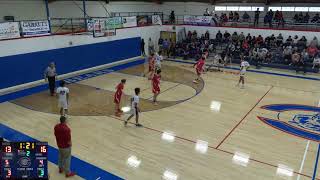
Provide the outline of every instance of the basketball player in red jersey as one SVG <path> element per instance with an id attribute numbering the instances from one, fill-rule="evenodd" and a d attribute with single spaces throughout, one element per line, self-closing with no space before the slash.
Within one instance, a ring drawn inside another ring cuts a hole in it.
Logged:
<path id="1" fill-rule="evenodd" d="M 125 83 L 126 83 L 126 79 L 122 79 L 120 83 L 116 86 L 116 91 L 114 95 L 115 110 L 115 114 L 117 117 L 121 117 L 120 116 L 122 112 L 122 110 L 120 110 L 120 104 L 123 91 Z"/>
<path id="2" fill-rule="evenodd" d="M 161 75 L 161 71 L 159 68 L 153 76 L 152 81 L 152 91 L 154 95 L 153 98 L 153 102 L 156 106 L 157 104 L 157 97 L 160 93 L 160 85 Z"/>
<path id="3" fill-rule="evenodd" d="M 155 57 L 154 53 L 151 53 L 151 54 L 148 60 L 149 69 L 148 74 L 149 75 L 148 78 L 150 81 L 153 76 L 155 69 Z"/>
<path id="4" fill-rule="evenodd" d="M 192 82 L 197 83 L 198 83 L 198 82 L 200 79 L 202 72 L 203 74 L 205 62 L 205 57 L 202 57 L 202 58 L 198 60 L 198 62 L 193 66 L 196 67 L 197 78 Z"/>

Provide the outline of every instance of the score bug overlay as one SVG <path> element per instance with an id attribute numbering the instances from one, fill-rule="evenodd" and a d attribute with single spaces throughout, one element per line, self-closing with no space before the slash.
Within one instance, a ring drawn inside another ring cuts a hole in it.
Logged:
<path id="1" fill-rule="evenodd" d="M 1 162 L 0 179 L 48 179 L 48 161 L 47 156 L 48 142 L 1 142 L 1 155 L 0 153 Z"/>

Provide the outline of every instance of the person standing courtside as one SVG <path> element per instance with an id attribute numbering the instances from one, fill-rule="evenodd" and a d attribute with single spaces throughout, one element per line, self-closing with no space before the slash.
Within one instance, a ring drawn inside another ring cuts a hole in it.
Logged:
<path id="1" fill-rule="evenodd" d="M 71 131 L 69 127 L 67 126 L 66 122 L 66 118 L 63 116 L 61 116 L 60 119 L 60 123 L 55 126 L 54 128 L 54 132 L 56 139 L 57 144 L 59 151 L 58 159 L 59 173 L 65 173 L 66 178 L 67 177 L 71 177 L 75 175 L 75 173 L 70 171 L 71 153 L 71 148 L 72 144 L 71 137 Z"/>
<path id="2" fill-rule="evenodd" d="M 50 91 L 50 95 L 53 96 L 55 91 L 55 83 L 57 74 L 56 72 L 56 68 L 54 62 L 51 62 L 48 67 L 47 67 L 45 71 L 44 76 L 45 81 L 48 81 Z"/>

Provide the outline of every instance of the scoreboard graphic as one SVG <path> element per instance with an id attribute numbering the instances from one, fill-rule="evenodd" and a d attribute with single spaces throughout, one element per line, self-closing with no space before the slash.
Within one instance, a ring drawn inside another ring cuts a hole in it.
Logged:
<path id="1" fill-rule="evenodd" d="M 47 158 L 48 142 L 1 142 L 1 152 L 0 156 L 1 160 L 0 180 L 11 179 L 15 180 L 22 179 L 33 179 L 31 180 L 44 179 L 42 180 L 48 179 L 48 165 Z"/>

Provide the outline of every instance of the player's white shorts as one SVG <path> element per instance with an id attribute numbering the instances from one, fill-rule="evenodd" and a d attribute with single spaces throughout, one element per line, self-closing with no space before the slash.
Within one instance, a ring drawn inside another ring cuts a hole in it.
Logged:
<path id="1" fill-rule="evenodd" d="M 156 71 L 157 69 L 161 69 L 161 64 L 155 64 Z"/>
<path id="2" fill-rule="evenodd" d="M 138 114 L 138 110 L 135 108 L 131 108 L 130 113 L 132 115 L 136 116 Z"/>
<path id="3" fill-rule="evenodd" d="M 67 101 L 58 101 L 58 106 L 59 108 L 68 109 L 68 105 Z"/>
<path id="4" fill-rule="evenodd" d="M 246 71 L 240 71 L 240 76 L 243 77 L 245 76 Z"/>

